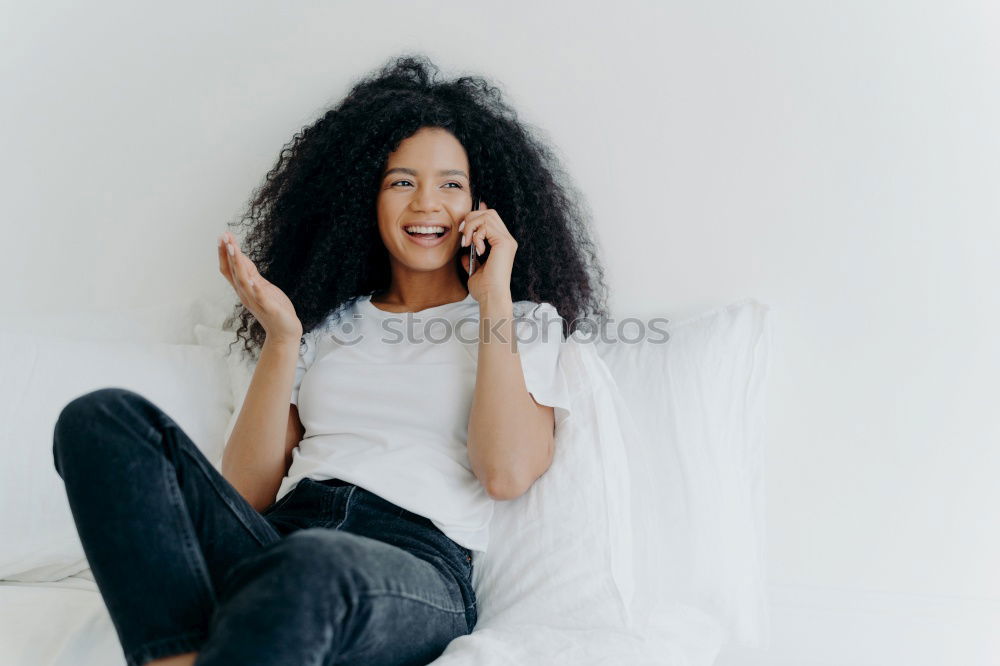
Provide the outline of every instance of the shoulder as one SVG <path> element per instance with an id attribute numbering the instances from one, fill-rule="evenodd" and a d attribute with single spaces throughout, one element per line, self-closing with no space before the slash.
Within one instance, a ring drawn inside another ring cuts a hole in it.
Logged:
<path id="1" fill-rule="evenodd" d="M 538 320 L 556 318 L 561 318 L 556 308 L 551 304 L 547 302 L 537 302 L 526 300 L 521 300 L 513 302 L 513 309 L 515 317 L 520 318 L 530 318 Z"/>
<path id="2" fill-rule="evenodd" d="M 547 302 L 536 302 L 524 300 L 515 302 L 513 310 L 519 341 L 524 340 L 527 335 L 529 340 L 560 341 L 564 338 L 563 320 L 555 306 Z"/>
<path id="3" fill-rule="evenodd" d="M 309 337 L 315 337 L 323 333 L 331 331 L 335 327 L 339 325 L 344 321 L 351 321 L 352 317 L 358 310 L 358 303 L 361 297 L 355 297 L 346 301 L 331 311 L 324 317 L 312 328 L 303 335 Z"/>
<path id="4" fill-rule="evenodd" d="M 333 332 L 334 328 L 341 324 L 341 320 L 350 321 L 353 305 L 343 305 L 328 314 L 309 330 L 305 331 L 302 336 L 306 347 L 305 353 L 314 352 L 317 345 L 327 334 Z"/>

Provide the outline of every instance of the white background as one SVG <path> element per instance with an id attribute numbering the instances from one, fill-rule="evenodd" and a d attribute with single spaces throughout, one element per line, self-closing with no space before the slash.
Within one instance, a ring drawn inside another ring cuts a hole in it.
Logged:
<path id="1" fill-rule="evenodd" d="M 448 74 L 481 73 L 501 83 L 513 104 L 554 146 L 592 211 L 610 279 L 614 315 L 684 317 L 749 296 L 771 306 L 776 339 L 768 399 L 768 575 L 775 603 L 772 653 L 727 652 L 726 663 L 836 664 L 999 663 L 987 652 L 990 629 L 1000 635 L 1000 435 L 997 349 L 1000 219 L 1000 8 L 989 2 L 717 2 L 707 3 L 573 2 L 242 2 L 3 3 L 0 36 L 3 102 L 0 109 L 1 312 L 130 307 L 229 288 L 217 271 L 215 239 L 238 214 L 286 141 L 344 94 L 353 80 L 406 50 L 425 52 Z"/>

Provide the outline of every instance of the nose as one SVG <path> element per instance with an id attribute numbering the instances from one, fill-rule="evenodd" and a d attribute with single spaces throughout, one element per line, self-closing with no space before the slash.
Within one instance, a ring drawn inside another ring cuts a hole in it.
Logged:
<path id="1" fill-rule="evenodd" d="M 441 195 L 433 185 L 426 185 L 417 189 L 413 195 L 413 199 L 411 203 L 417 212 L 433 212 L 442 210 Z"/>

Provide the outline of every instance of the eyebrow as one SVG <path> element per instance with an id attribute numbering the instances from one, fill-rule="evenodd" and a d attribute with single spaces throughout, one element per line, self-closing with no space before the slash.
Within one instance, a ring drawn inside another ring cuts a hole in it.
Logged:
<path id="1" fill-rule="evenodd" d="M 390 169 L 389 169 L 383 173 L 383 178 L 393 173 L 398 172 L 413 176 L 418 176 L 417 171 L 413 169 L 402 167 L 395 167 Z M 437 172 L 439 176 L 462 176 L 467 179 L 469 178 L 465 171 L 458 169 L 445 169 Z"/>

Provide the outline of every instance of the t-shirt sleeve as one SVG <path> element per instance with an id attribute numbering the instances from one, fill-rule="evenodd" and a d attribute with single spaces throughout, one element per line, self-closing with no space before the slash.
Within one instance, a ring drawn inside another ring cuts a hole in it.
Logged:
<path id="1" fill-rule="evenodd" d="M 291 404 L 298 405 L 299 397 L 299 389 L 305 374 L 314 361 L 316 354 L 316 343 L 320 327 L 317 328 L 304 335 L 304 346 L 300 348 L 290 399 Z"/>
<path id="2" fill-rule="evenodd" d="M 517 346 L 527 389 L 537 403 L 570 412 L 570 392 L 565 380 L 565 374 L 559 366 L 559 359 L 565 344 L 563 337 L 563 321 L 555 307 L 548 303 L 534 303 L 523 301 L 515 311 Z"/>

